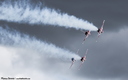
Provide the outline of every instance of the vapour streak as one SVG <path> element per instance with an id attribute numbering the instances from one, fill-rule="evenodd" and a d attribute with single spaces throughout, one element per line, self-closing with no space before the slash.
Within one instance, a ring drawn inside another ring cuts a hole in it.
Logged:
<path id="1" fill-rule="evenodd" d="M 0 20 L 3 20 L 11 22 L 26 23 L 33 24 L 37 24 L 41 25 L 42 24 L 47 25 L 51 25 L 63 27 L 68 28 L 75 28 L 76 30 L 80 29 L 85 30 L 97 31 L 99 29 L 91 23 L 89 23 L 89 22 L 82 19 L 80 19 L 72 15 L 68 15 L 67 13 L 61 13 L 60 11 L 56 11 L 56 10 L 45 7 L 42 8 L 43 5 L 39 5 L 35 6 L 35 7 L 30 4 L 29 3 L 29 2 L 22 0 L 24 1 L 21 1 L 13 2 L 13 4 L 10 2 L 5 2 L 1 3 L 0 10 Z"/>
<path id="2" fill-rule="evenodd" d="M 18 48 L 22 48 L 27 49 L 33 51 L 35 51 L 41 55 L 47 56 L 55 58 L 61 58 L 63 60 L 67 61 L 71 60 L 72 56 L 73 57 L 77 60 L 80 60 L 80 56 L 76 55 L 76 54 L 65 49 L 61 49 L 61 48 L 54 46 L 56 45 L 46 43 L 46 42 L 41 41 L 34 38 L 29 37 L 28 35 L 22 34 L 16 31 L 7 29 L 4 29 L 0 27 L 0 44 L 6 46 L 4 45 Z"/>

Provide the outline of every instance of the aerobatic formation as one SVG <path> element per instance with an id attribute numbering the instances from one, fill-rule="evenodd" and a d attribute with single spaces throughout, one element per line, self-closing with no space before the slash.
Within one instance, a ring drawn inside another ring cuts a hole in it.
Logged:
<path id="1" fill-rule="evenodd" d="M 104 19 L 101 27 L 102 28 L 100 28 L 96 31 L 98 32 L 97 39 L 100 37 L 101 33 L 105 32 L 103 30 L 103 28 L 105 21 Z M 80 61 L 82 62 L 79 67 L 78 69 L 80 69 L 80 68 L 86 59 L 86 56 L 88 52 L 88 50 L 87 48 L 85 55 L 82 57 L 81 57 Z M 85 37 L 82 44 L 84 44 L 85 40 L 87 39 L 90 34 L 91 36 L 91 31 L 90 30 L 86 31 L 85 32 L 83 31 L 81 32 L 84 32 L 85 36 Z M 71 68 L 76 60 L 74 59 L 76 58 L 71 58 L 72 63 L 71 64 L 70 68 Z M 80 49 L 78 49 L 77 54 L 79 50 Z M 97 40 L 96 41 L 97 43 Z"/>
<path id="2" fill-rule="evenodd" d="M 34 8 L 30 6 L 32 6 L 29 2 L 25 1 L 17 1 L 12 4 L 11 2 L 1 2 L 0 5 L 0 20 L 9 22 L 20 23 L 26 24 L 26 23 L 31 25 L 35 24 L 42 25 L 42 24 L 47 25 L 51 25 L 55 27 L 57 26 L 58 27 L 73 28 L 77 30 L 89 30 L 87 31 L 82 31 L 85 35 L 85 37 L 82 43 L 83 45 L 85 41 L 91 34 L 91 31 L 96 31 L 98 32 L 97 39 L 98 39 L 101 34 L 101 33 L 105 32 L 103 30 L 103 25 L 104 27 L 105 20 L 103 20 L 103 24 L 102 25 L 99 29 L 91 23 L 82 19 L 80 19 L 72 15 L 68 15 L 67 13 L 63 13 L 59 12 L 54 9 L 52 9 L 45 7 L 42 8 L 42 5 L 39 5 Z M 86 56 L 88 52 L 88 48 L 86 51 L 85 55 L 82 57 L 79 56 L 73 53 L 66 50 L 64 50 L 53 45 L 52 44 L 50 45 L 46 43 L 38 41 L 34 39 L 35 42 L 32 42 L 36 44 L 40 43 L 45 46 L 45 47 L 46 48 L 41 50 L 46 52 L 44 53 L 49 53 L 56 54 L 60 57 L 65 56 L 65 59 L 71 59 L 72 62 L 70 68 L 72 68 L 73 64 L 78 60 L 82 61 L 79 67 L 80 68 L 86 59 Z M 23 39 L 22 37 L 18 37 L 10 34 L 9 36 L 5 36 L 4 33 L 9 31 L 7 31 L 3 32 L 3 29 L 0 28 L 1 31 L 0 32 L 4 35 L 0 40 L 1 41 L 3 41 L 3 43 L 6 43 L 6 40 L 3 39 L 12 39 L 12 41 L 15 45 L 17 43 L 17 39 L 21 40 L 22 39 L 25 41 L 23 42 L 25 45 L 25 42 L 29 42 L 29 39 Z M 49 51 L 51 49 L 54 51 Z M 79 48 L 77 52 L 78 54 L 79 50 Z M 29 46 L 33 46 L 32 44 Z M 18 33 L 14 33 L 17 34 L 18 36 Z M 40 47 L 37 48 L 40 49 Z M 58 53 L 62 52 L 61 53 L 61 54 Z M 6 33 L 8 34 L 10 33 Z M 97 40 L 95 41 L 97 42 Z M 21 45 L 23 45 L 22 43 Z"/>

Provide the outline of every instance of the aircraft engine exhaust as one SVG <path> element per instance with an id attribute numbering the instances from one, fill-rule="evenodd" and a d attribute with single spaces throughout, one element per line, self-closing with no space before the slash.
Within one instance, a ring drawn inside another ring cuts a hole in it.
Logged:
<path id="1" fill-rule="evenodd" d="M 54 9 L 51 9 L 42 5 L 41 3 L 35 6 L 29 3 L 31 2 L 29 0 L 25 1 L 26 0 L 19 1 L 21 0 L 13 2 L 9 1 L 3 2 L 0 4 L 0 20 L 2 20 L 10 22 L 27 23 L 32 25 L 34 24 L 43 25 L 41 24 L 46 25 L 51 25 L 61 27 L 69 28 L 73 28 L 77 30 L 85 30 L 96 31 L 99 29 L 91 23 L 87 21 L 76 17 L 72 15 L 68 15 L 67 13 L 63 13 Z"/>
<path id="2" fill-rule="evenodd" d="M 65 49 L 60 48 L 55 46 L 56 45 L 46 43 L 46 42 L 39 40 L 35 39 L 37 38 L 29 37 L 28 35 L 24 34 L 22 34 L 18 32 L 15 30 L 9 29 L 5 29 L 1 27 L 0 28 L 0 45 L 15 47 L 26 49 L 33 51 L 35 51 L 41 55 L 42 55 L 54 58 L 59 58 L 64 60 L 65 61 L 70 61 L 73 56 L 76 60 L 80 60 L 80 56 L 79 56 L 76 54 L 72 52 Z"/>

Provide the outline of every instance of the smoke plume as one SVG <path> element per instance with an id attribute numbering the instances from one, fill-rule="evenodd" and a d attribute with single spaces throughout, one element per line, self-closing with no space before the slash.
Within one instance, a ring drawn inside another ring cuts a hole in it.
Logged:
<path id="1" fill-rule="evenodd" d="M 68 28 L 75 28 L 77 30 L 81 29 L 82 30 L 86 30 L 97 31 L 97 27 L 95 26 L 91 23 L 89 23 L 89 22 L 82 19 L 80 19 L 72 15 L 68 15 L 67 13 L 62 13 L 59 11 L 54 10 L 56 9 L 51 9 L 42 5 L 43 4 L 37 5 L 35 6 L 30 3 L 30 1 L 27 1 L 23 0 L 21 1 L 15 1 L 11 2 L 11 1 L 2 2 L 0 6 L 0 20 L 4 20 L 10 22 L 27 23 L 31 24 L 32 25 L 34 24 L 43 25 L 41 24 L 46 25 L 50 25 L 63 27 Z"/>
<path id="2" fill-rule="evenodd" d="M 22 34 L 14 30 L 8 29 L 4 29 L 0 27 L 0 44 L 5 46 L 9 46 L 19 48 L 28 49 L 28 50 L 36 52 L 40 54 L 41 55 L 43 55 L 49 57 L 55 58 L 59 58 L 65 61 L 67 61 L 71 60 L 72 56 L 73 57 L 77 60 L 81 59 L 79 58 L 81 57 L 77 55 L 72 52 L 69 51 L 65 49 L 61 49 L 61 48 L 54 46 L 56 45 L 50 44 L 49 44 L 45 42 L 38 40 L 33 37 L 29 37 L 28 35 Z"/>

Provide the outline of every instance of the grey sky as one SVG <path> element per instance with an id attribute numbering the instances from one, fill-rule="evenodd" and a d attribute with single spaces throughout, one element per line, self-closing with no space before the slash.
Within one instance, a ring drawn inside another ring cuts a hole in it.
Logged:
<path id="1" fill-rule="evenodd" d="M 14 60 L 14 63 L 15 67 L 19 66 L 14 74 L 18 74 L 17 72 L 19 71 L 20 67 L 24 70 L 29 74 L 31 70 L 37 71 L 37 72 L 36 76 L 41 74 L 37 73 L 39 72 L 47 75 L 44 76 L 53 75 L 57 77 L 53 79 L 62 80 L 62 78 L 64 78 L 68 80 L 69 79 L 83 80 L 88 79 L 95 80 L 104 79 L 109 80 L 107 79 L 114 80 L 124 80 L 128 79 L 128 62 L 127 64 L 128 58 L 128 43 L 127 45 L 128 37 L 127 38 L 128 31 L 128 27 L 127 29 L 128 24 L 127 21 L 128 13 L 127 9 L 128 5 L 127 6 L 128 1 L 126 0 L 95 0 L 97 1 L 91 0 L 39 0 L 42 3 L 46 6 L 53 9 L 60 10 L 60 12 L 64 13 L 68 13 L 69 15 L 73 15 L 93 23 L 93 24 L 99 28 L 100 28 L 101 25 L 103 20 L 106 20 L 104 27 L 104 32 L 100 37 L 97 42 L 95 42 L 97 38 L 97 32 L 92 32 L 83 45 L 81 44 L 83 39 L 84 39 L 84 35 L 80 30 L 76 30 L 72 28 L 71 29 L 67 29 L 63 27 L 58 27 L 46 25 L 30 25 L 26 23 L 24 24 L 20 23 L 9 22 L 0 20 L 0 25 L 4 27 L 7 25 L 11 28 L 15 29 L 21 33 L 24 33 L 31 36 L 32 38 L 33 36 L 39 39 L 45 41 L 49 43 L 52 43 L 62 48 L 65 48 L 73 52 L 76 52 L 78 48 L 80 50 L 79 54 L 82 58 L 87 48 L 89 49 L 87 56 L 87 60 L 85 62 L 82 66 L 80 70 L 77 70 L 77 68 L 80 64 L 81 62 L 79 61 L 74 64 L 72 70 L 67 70 L 69 65 L 70 67 L 70 62 L 64 62 L 59 59 L 54 59 L 42 56 L 38 54 L 30 55 L 32 54 L 25 54 L 27 51 L 25 48 L 25 53 L 21 52 L 21 54 L 18 54 L 19 57 L 16 62 Z M 35 62 L 36 66 L 33 66 L 33 63 L 31 63 L 31 59 L 33 61 L 37 60 L 37 62 Z M 31 2 L 35 4 L 38 4 L 38 0 L 34 0 Z M 22 68 L 18 61 L 19 59 L 19 62 L 23 63 L 23 64 Z M 38 56 L 40 58 L 34 58 L 34 56 Z M 26 66 L 26 64 L 30 64 L 30 66 Z M 31 58 L 27 61 L 25 61 L 29 58 Z M 50 65 L 54 63 L 54 66 Z M 57 75 L 53 74 L 57 72 Z M 30 75 L 34 77 L 34 74 Z M 25 58 L 24 55 L 26 55 L 27 56 Z M 20 53 L 20 50 L 17 51 Z M 62 74 L 63 76 L 59 75 Z M 31 55 L 31 57 L 28 56 Z M 42 65 L 45 64 L 47 65 Z"/>

